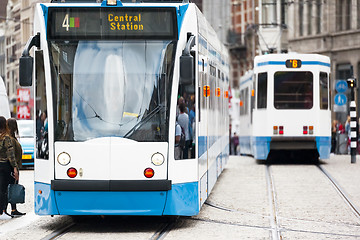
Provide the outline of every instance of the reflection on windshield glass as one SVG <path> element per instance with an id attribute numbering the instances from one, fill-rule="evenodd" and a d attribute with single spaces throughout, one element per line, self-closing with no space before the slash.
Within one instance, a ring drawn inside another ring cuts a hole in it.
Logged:
<path id="1" fill-rule="evenodd" d="M 32 137 L 34 136 L 33 131 L 34 127 L 33 126 L 33 121 L 29 120 L 30 121 L 25 120 L 26 122 L 19 120 L 18 123 L 19 136 L 22 137 Z"/>
<path id="2" fill-rule="evenodd" d="M 130 138 L 139 141 L 166 141 L 168 124 L 167 119 L 169 100 L 170 78 L 172 66 L 173 44 L 168 41 L 136 41 L 126 42 L 81 41 L 74 43 L 52 44 L 53 70 L 62 69 L 64 70 L 56 72 L 58 85 L 58 117 L 56 135 L 57 140 L 66 140 L 85 141 L 93 138 L 113 136 Z M 55 56 L 60 56 L 57 60 Z"/>

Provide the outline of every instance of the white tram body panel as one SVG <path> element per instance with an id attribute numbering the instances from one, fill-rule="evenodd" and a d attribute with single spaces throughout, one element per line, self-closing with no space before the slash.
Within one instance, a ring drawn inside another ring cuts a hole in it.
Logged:
<path id="1" fill-rule="evenodd" d="M 229 153 L 228 114 L 229 62 L 227 50 L 217 38 L 215 33 L 194 3 L 123 3 L 117 0 L 117 6 L 107 6 L 106 1 L 99 3 L 72 3 L 71 2 L 57 3 L 41 3 L 36 6 L 34 24 L 34 35 L 39 37 L 34 54 L 34 78 L 37 116 L 46 113 L 46 120 L 39 119 L 41 133 L 36 144 L 37 154 L 35 161 L 35 213 L 41 215 L 196 215 L 209 195 L 227 161 Z M 175 123 L 177 119 L 178 94 L 188 95 L 195 108 L 191 156 L 186 159 L 175 159 Z M 180 60 L 192 36 L 196 37 L 189 49 L 194 61 L 194 78 L 192 84 L 180 82 Z M 102 16 L 102 30 L 93 27 L 99 22 L 94 16 Z M 145 35 L 137 35 L 134 31 L 144 27 Z M 145 29 L 149 25 L 163 26 L 164 30 L 154 27 Z M 109 21 L 109 30 L 105 30 L 104 21 Z M 170 20 L 156 22 L 156 17 Z M 120 33 L 123 27 L 127 31 L 125 36 Z"/>
<path id="2" fill-rule="evenodd" d="M 240 132 L 236 134 L 238 134 L 240 140 L 239 143 L 242 154 L 251 155 L 251 145 L 250 136 L 252 135 L 253 127 L 251 115 L 252 114 L 251 110 L 253 102 L 252 92 L 253 86 L 253 81 L 254 76 L 253 71 L 248 71 L 245 75 L 240 78 L 240 109 L 239 116 L 240 126 Z"/>
<path id="3" fill-rule="evenodd" d="M 321 159 L 328 159 L 330 154 L 331 140 L 331 133 L 330 88 L 329 82 L 330 66 L 330 59 L 326 56 L 315 54 L 302 54 L 290 53 L 288 54 L 272 54 L 255 57 L 254 64 L 255 87 L 254 106 L 244 122 L 240 124 L 245 134 L 240 139 L 240 144 L 245 145 L 251 145 L 251 154 L 257 159 L 266 160 L 271 150 L 315 150 Z M 249 127 L 247 125 L 250 119 L 252 122 L 251 134 L 247 135 Z M 249 154 L 248 149 L 240 149 L 241 154 Z M 290 65 L 295 60 L 294 66 Z"/>

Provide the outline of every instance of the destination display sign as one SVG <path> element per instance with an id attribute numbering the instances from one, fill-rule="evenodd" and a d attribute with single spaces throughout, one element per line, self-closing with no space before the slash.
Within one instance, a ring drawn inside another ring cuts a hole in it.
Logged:
<path id="1" fill-rule="evenodd" d="M 51 40 L 60 40 L 75 39 L 82 40 L 86 39 L 90 40 L 95 39 L 177 39 L 176 8 L 170 8 L 117 8 L 65 8 L 49 8 L 48 21 L 48 38 Z"/>
<path id="2" fill-rule="evenodd" d="M 286 60 L 286 67 L 289 68 L 300 68 L 302 64 L 301 60 L 297 59 L 288 59 L 290 60 Z"/>

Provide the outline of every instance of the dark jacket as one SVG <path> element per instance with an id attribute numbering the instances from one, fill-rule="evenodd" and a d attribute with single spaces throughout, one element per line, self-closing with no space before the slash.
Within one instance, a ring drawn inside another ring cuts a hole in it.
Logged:
<path id="1" fill-rule="evenodd" d="M 16 162 L 18 167 L 21 167 L 22 165 L 22 153 L 23 153 L 21 145 L 16 138 L 11 137 L 12 144 L 15 150 L 15 156 Z"/>
<path id="2" fill-rule="evenodd" d="M 5 163 L 8 161 L 12 167 L 18 167 L 15 157 L 15 149 L 13 146 L 10 136 L 7 136 L 7 135 L 0 139 L 0 162 Z"/>

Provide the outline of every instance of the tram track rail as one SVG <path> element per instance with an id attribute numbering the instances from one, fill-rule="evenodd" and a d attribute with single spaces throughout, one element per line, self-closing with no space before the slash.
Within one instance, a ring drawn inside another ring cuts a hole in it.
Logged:
<path id="1" fill-rule="evenodd" d="M 343 199 L 350 208 L 355 215 L 356 217 L 360 218 L 360 210 L 351 200 L 351 199 L 346 192 L 339 184 L 335 179 L 335 178 L 331 176 L 329 172 L 323 167 L 321 165 L 317 165 L 317 166 L 322 173 L 326 176 L 338 193 Z"/>
<path id="2" fill-rule="evenodd" d="M 277 206 L 276 199 L 276 194 L 275 187 L 271 172 L 270 165 L 266 165 L 265 173 L 266 177 L 267 184 L 268 198 L 269 203 L 270 207 L 270 222 L 272 237 L 273 240 L 281 240 L 282 238 L 281 233 L 278 222 Z"/>
<path id="3" fill-rule="evenodd" d="M 59 238 L 69 232 L 76 224 L 77 223 L 72 222 L 64 226 L 63 227 L 56 230 L 51 233 L 40 240 L 54 240 Z"/>
<path id="4" fill-rule="evenodd" d="M 178 218 L 169 218 L 167 221 L 160 225 L 160 226 L 155 232 L 149 239 L 150 240 L 160 240 L 165 239 L 165 238 L 170 231 L 175 228 L 178 223 Z M 64 235 L 69 234 L 70 234 L 71 230 L 78 224 L 76 222 L 72 222 L 55 230 L 46 236 L 40 239 L 43 240 L 52 240 L 61 239 Z"/>
<path id="5" fill-rule="evenodd" d="M 166 223 L 165 223 L 161 226 L 160 227 L 150 239 L 151 240 L 160 240 L 165 239 L 165 238 L 171 230 L 175 228 L 175 227 L 178 223 L 178 219 L 180 218 L 174 218 L 176 219 L 171 219 Z"/>

